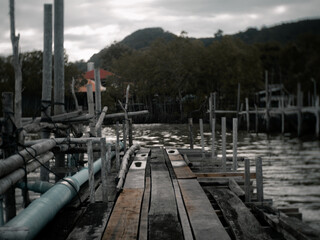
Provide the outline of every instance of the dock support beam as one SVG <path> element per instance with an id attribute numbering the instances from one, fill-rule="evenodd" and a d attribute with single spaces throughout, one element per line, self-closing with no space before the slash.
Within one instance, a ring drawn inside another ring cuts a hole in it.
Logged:
<path id="1" fill-rule="evenodd" d="M 226 119 L 227 118 L 223 117 L 221 119 L 222 136 L 222 167 L 223 171 L 226 171 Z"/>
<path id="2" fill-rule="evenodd" d="M 251 193 L 250 176 L 250 160 L 247 158 L 245 158 L 245 202 L 251 202 Z"/>

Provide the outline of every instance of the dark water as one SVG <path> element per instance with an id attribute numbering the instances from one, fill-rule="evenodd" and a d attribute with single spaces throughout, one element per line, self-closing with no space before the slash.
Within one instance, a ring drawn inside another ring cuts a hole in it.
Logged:
<path id="1" fill-rule="evenodd" d="M 256 134 L 244 132 L 238 132 L 238 155 L 249 158 L 253 167 L 255 158 L 259 156 L 263 159 L 264 188 L 265 198 L 272 198 L 276 207 L 295 207 L 299 208 L 303 215 L 303 220 L 310 223 L 313 227 L 320 228 L 320 141 L 302 141 L 289 135 L 276 135 L 268 136 L 265 134 Z M 170 124 L 141 124 L 139 125 L 134 125 L 133 133 L 134 139 L 134 143 L 139 143 L 143 146 L 157 146 L 187 148 L 189 147 L 189 139 L 186 125 Z M 204 125 L 204 133 L 206 150 L 210 150 L 211 146 L 211 137 L 210 130 L 208 125 Z M 200 135 L 198 125 L 194 125 L 194 130 L 195 148 L 200 148 Z M 115 140 L 114 133 L 114 126 L 104 128 L 104 133 L 108 139 Z M 227 134 L 227 154 L 232 155 L 232 134 L 230 130 Z M 216 138 L 218 142 L 218 157 L 221 153 L 221 140 L 220 129 L 216 134 Z M 239 170 L 243 169 L 243 163 L 239 163 L 240 167 Z M 254 171 L 254 166 L 251 170 Z"/>

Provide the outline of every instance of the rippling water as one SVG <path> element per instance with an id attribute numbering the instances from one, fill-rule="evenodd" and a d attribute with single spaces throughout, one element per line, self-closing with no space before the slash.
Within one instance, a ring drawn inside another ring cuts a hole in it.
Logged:
<path id="1" fill-rule="evenodd" d="M 309 223 L 315 227 L 320 227 L 320 141 L 303 141 L 289 135 L 277 135 L 255 134 L 243 132 L 238 132 L 238 155 L 242 157 L 246 157 L 251 160 L 251 164 L 254 167 L 255 157 L 262 157 L 263 162 L 264 184 L 264 190 L 265 198 L 272 198 L 274 202 L 274 206 L 283 207 L 295 207 L 299 208 L 303 215 L 303 220 Z M 189 141 L 187 125 L 177 124 L 141 124 L 133 126 L 134 143 L 139 143 L 143 146 L 157 146 L 187 148 L 189 147 Z M 210 150 L 211 140 L 211 135 L 209 125 L 204 125 L 204 133 L 206 150 Z M 115 129 L 113 125 L 104 129 L 104 134 L 111 140 L 115 140 Z M 194 125 L 194 130 L 195 148 L 200 148 L 200 135 L 198 125 Z M 227 154 L 232 155 L 232 134 L 229 130 L 227 134 Z M 221 137 L 219 129 L 216 134 L 216 138 L 218 142 L 218 156 L 221 143 Z M 243 163 L 239 163 L 240 167 L 239 169 L 243 168 Z"/>

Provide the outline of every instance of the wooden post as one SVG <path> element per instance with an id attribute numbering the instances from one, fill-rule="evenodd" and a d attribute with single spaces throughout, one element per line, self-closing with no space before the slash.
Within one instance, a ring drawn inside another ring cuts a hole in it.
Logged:
<path id="1" fill-rule="evenodd" d="M 222 167 L 223 171 L 226 171 L 226 118 L 224 117 L 221 118 L 222 138 Z"/>
<path id="2" fill-rule="evenodd" d="M 4 119 L 7 119 L 4 123 L 3 129 L 4 135 L 11 136 L 13 136 L 13 126 L 12 121 L 14 116 L 13 107 L 13 94 L 9 92 L 3 92 L 2 95 L 2 101 L 3 113 Z M 16 208 L 15 193 L 15 189 L 16 188 L 12 187 L 4 194 L 5 212 L 5 216 L 6 221 L 8 221 L 14 217 L 16 216 Z M 5 159 L 6 158 L 13 154 L 15 150 L 11 147 L 4 150 Z"/>
<path id="3" fill-rule="evenodd" d="M 90 203 L 95 203 L 95 191 L 94 176 L 93 161 L 94 163 L 93 153 L 92 144 L 92 140 L 90 140 L 87 142 L 87 146 L 88 162 L 88 167 L 89 183 L 90 199 Z"/>
<path id="4" fill-rule="evenodd" d="M 130 118 L 129 121 L 129 146 L 130 148 L 133 144 L 133 139 L 132 130 L 133 132 L 132 126 L 133 128 L 132 122 L 132 118 Z"/>
<path id="5" fill-rule="evenodd" d="M 212 140 L 211 151 L 211 155 L 212 161 L 216 156 L 216 152 L 215 137 L 216 120 L 217 119 L 212 118 L 211 120 L 212 132 Z"/>
<path id="6" fill-rule="evenodd" d="M 251 202 L 251 193 L 250 176 L 250 160 L 247 158 L 245 158 L 245 202 Z"/>
<path id="7" fill-rule="evenodd" d="M 79 110 L 79 106 L 77 98 L 75 92 L 75 81 L 74 77 L 72 77 L 71 90 L 72 94 L 75 104 L 75 109 L 78 110 Z"/>
<path id="8" fill-rule="evenodd" d="M 107 147 L 107 172 L 110 173 L 111 173 L 111 160 L 112 162 L 111 155 L 111 145 L 110 143 Z"/>
<path id="9" fill-rule="evenodd" d="M 238 120 L 237 118 L 233 118 L 233 171 L 237 171 L 237 143 L 238 135 L 237 137 L 238 125 Z"/>
<path id="10" fill-rule="evenodd" d="M 266 129 L 267 133 L 269 133 L 270 127 L 270 121 L 269 104 L 269 93 L 268 76 L 268 71 L 265 71 L 265 88 L 266 96 L 265 94 L 266 108 Z"/>
<path id="11" fill-rule="evenodd" d="M 237 99 L 237 118 L 239 118 L 240 104 L 240 93 L 241 85 L 239 82 L 238 84 Z"/>
<path id="12" fill-rule="evenodd" d="M 297 132 L 298 136 L 301 136 L 301 132 L 302 118 L 301 110 L 302 104 L 301 99 L 302 101 L 301 96 L 301 86 L 300 81 L 297 85 Z"/>
<path id="13" fill-rule="evenodd" d="M 0 195 L 0 227 L 4 225 L 4 218 L 3 203 L 3 197 L 4 196 Z"/>
<path id="14" fill-rule="evenodd" d="M 94 108 L 93 91 L 91 83 L 86 85 L 87 89 L 87 97 L 88 107 L 88 111 L 90 115 L 94 116 Z M 89 124 L 90 130 L 90 134 L 93 136 L 95 136 L 95 130 L 94 125 L 95 127 L 94 120 L 90 120 Z"/>
<path id="15" fill-rule="evenodd" d="M 101 150 L 101 170 L 102 188 L 102 200 L 104 203 L 108 203 L 108 194 L 107 177 L 107 154 L 106 156 L 107 149 L 106 140 L 105 138 L 101 138 L 100 140 Z"/>
<path id="16" fill-rule="evenodd" d="M 97 120 L 100 115 L 101 111 L 101 87 L 100 74 L 100 70 L 101 69 L 97 68 L 95 69 L 94 70 L 95 88 L 95 115 Z M 101 125 L 97 130 L 97 136 L 100 137 L 101 137 Z"/>
<path id="17" fill-rule="evenodd" d="M 64 105 L 65 101 L 64 99 L 65 95 L 64 78 L 64 0 L 55 0 L 54 3 L 54 115 L 63 114 L 65 111 Z M 55 167 L 65 167 L 65 155 L 62 153 L 55 153 Z M 56 177 L 56 181 L 58 181 L 65 176 L 59 172 Z M 60 137 L 57 134 L 56 137 Z"/>
<path id="18" fill-rule="evenodd" d="M 256 178 L 257 196 L 258 202 L 262 202 L 264 201 L 263 190 L 263 178 L 262 165 L 262 161 L 261 157 L 257 157 L 256 160 Z"/>
<path id="19" fill-rule="evenodd" d="M 319 100 L 319 96 L 317 96 L 315 102 L 315 108 L 316 124 L 315 128 L 316 130 L 316 135 L 319 139 L 320 131 L 320 115 Z"/>
<path id="20" fill-rule="evenodd" d="M 247 132 L 251 131 L 250 130 L 250 122 L 249 107 L 249 102 L 248 98 L 245 98 L 246 106 L 246 113 L 247 127 Z"/>
<path id="21" fill-rule="evenodd" d="M 14 94 L 15 102 L 15 110 L 14 114 L 15 124 L 18 129 L 22 126 L 21 117 L 22 119 L 22 106 L 21 108 L 22 102 L 22 76 L 21 65 L 19 57 L 19 43 L 20 35 L 19 33 L 17 37 L 15 34 L 15 2 L 14 0 L 10 0 L 10 24 L 11 38 L 13 53 L 13 61 L 12 61 L 14 69 L 15 79 L 15 96 Z"/>
<path id="22" fill-rule="evenodd" d="M 214 92 L 213 95 L 213 118 L 217 119 L 216 118 L 216 113 L 215 112 L 217 108 L 216 103 L 216 92 Z"/>
<path id="23" fill-rule="evenodd" d="M 202 159 L 205 159 L 205 154 L 204 145 L 204 141 L 203 126 L 203 120 L 201 119 L 199 119 L 199 125 L 200 129 L 201 141 L 202 157 Z"/>
<path id="24" fill-rule="evenodd" d="M 120 161 L 119 146 L 119 141 L 120 143 L 119 137 L 120 139 L 119 132 L 119 123 L 117 120 L 116 125 L 116 149 L 115 147 L 116 153 L 116 169 L 119 170 L 120 168 Z"/>
<path id="25" fill-rule="evenodd" d="M 123 125 L 123 138 L 124 152 L 125 153 L 127 149 L 127 142 L 126 127 L 126 120 L 124 120 Z"/>
<path id="26" fill-rule="evenodd" d="M 44 25 L 43 48 L 43 64 L 42 87 L 42 107 L 41 118 L 47 118 L 51 116 L 51 105 L 52 79 L 52 4 L 44 4 Z M 41 166 L 40 171 L 40 177 L 41 181 L 49 181 L 49 171 L 45 168 L 49 168 L 49 161 L 45 165 L 45 167 Z M 50 137 L 50 133 L 46 130 L 42 130 L 41 134 L 41 138 L 46 139 Z"/>
<path id="27" fill-rule="evenodd" d="M 257 105 L 255 103 L 255 132 L 258 133 L 259 125 L 259 118 Z"/>
<path id="28" fill-rule="evenodd" d="M 285 130 L 285 121 L 284 106 L 284 100 L 285 99 L 281 98 L 281 133 L 284 134 Z"/>
<path id="29" fill-rule="evenodd" d="M 193 120 L 192 118 L 188 118 L 188 127 L 189 133 L 190 145 L 190 149 L 193 149 Z"/>
<path id="30" fill-rule="evenodd" d="M 209 102 L 209 119 L 211 129 L 212 127 L 212 121 L 211 121 L 213 117 L 213 111 L 212 106 L 213 108 L 212 104 L 213 98 L 213 93 L 210 93 Z"/>

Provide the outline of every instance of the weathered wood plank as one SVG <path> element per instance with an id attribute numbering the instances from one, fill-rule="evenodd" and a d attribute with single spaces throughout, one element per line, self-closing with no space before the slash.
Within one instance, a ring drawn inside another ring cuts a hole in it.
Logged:
<path id="1" fill-rule="evenodd" d="M 166 150 L 172 166 L 174 170 L 175 174 L 178 179 L 183 179 L 196 178 L 196 176 L 195 175 L 187 165 L 183 158 L 183 156 L 179 154 L 178 150 L 174 149 L 168 149 Z"/>
<path id="2" fill-rule="evenodd" d="M 230 239 L 229 235 L 225 230 L 217 215 L 212 207 L 210 202 L 200 185 L 196 179 L 180 179 L 178 181 L 189 218 L 193 231 L 194 235 L 196 239 Z"/>
<path id="3" fill-rule="evenodd" d="M 143 189 L 124 189 L 121 193 L 118 198 L 107 225 L 107 227 L 103 235 L 102 240 L 119 239 L 136 239 L 138 235 L 139 220 L 141 204 L 143 195 Z"/>
<path id="4" fill-rule="evenodd" d="M 139 233 L 139 240 L 147 240 L 148 238 L 148 216 L 150 197 L 150 177 L 146 177 L 145 182 L 145 188 L 142 205 L 141 210 L 140 222 Z"/>
<path id="5" fill-rule="evenodd" d="M 97 239 L 101 239 L 103 232 L 109 218 L 112 206 L 105 203 L 96 203 L 94 204 L 90 204 L 86 210 L 83 215 L 79 220 L 73 230 L 68 236 L 67 240 L 76 240 Z"/>
<path id="6" fill-rule="evenodd" d="M 205 178 L 226 177 L 235 177 L 239 176 L 243 178 L 244 180 L 244 173 L 238 172 L 218 172 L 214 173 L 195 173 L 196 177 L 201 178 Z M 255 179 L 256 177 L 256 173 L 250 173 L 250 179 Z"/>
<path id="7" fill-rule="evenodd" d="M 261 226 L 257 220 L 250 211 L 238 197 L 234 193 L 227 189 L 218 189 L 208 188 L 208 190 L 213 196 L 221 209 L 223 214 L 225 218 L 229 224 L 235 236 L 235 239 L 262 240 L 265 239 L 271 239 L 266 233 L 262 226 Z"/>
<path id="8" fill-rule="evenodd" d="M 144 189 L 145 185 L 145 172 L 148 155 L 147 153 L 141 153 L 139 152 L 133 161 L 126 176 L 124 187 L 125 188 L 139 188 Z"/>
<path id="9" fill-rule="evenodd" d="M 229 186 L 230 190 L 236 194 L 240 199 L 244 200 L 245 196 L 245 192 L 244 191 L 233 178 L 230 178 L 229 181 Z"/>
<path id="10" fill-rule="evenodd" d="M 151 200 L 149 213 L 148 217 L 149 225 L 149 239 L 183 239 L 182 231 L 178 216 L 175 196 L 171 180 L 170 175 L 166 166 L 163 151 L 162 149 L 152 149 L 151 156 L 151 161 L 150 165 L 151 169 Z"/>
<path id="11" fill-rule="evenodd" d="M 182 198 L 179 185 L 177 180 L 175 179 L 173 179 L 173 184 L 176 198 L 177 202 L 178 210 L 181 224 L 183 232 L 184 239 L 187 240 L 193 240 L 193 237 L 191 228 L 189 220 L 187 214 Z"/>

